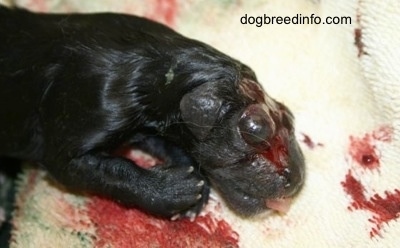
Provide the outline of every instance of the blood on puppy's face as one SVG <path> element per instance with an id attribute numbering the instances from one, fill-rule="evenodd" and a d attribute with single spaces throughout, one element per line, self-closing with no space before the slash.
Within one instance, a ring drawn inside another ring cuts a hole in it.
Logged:
<path id="1" fill-rule="evenodd" d="M 248 67 L 241 65 L 241 76 L 230 90 L 219 87 L 213 83 L 201 86 L 184 97 L 181 103 L 184 119 L 199 140 L 193 152 L 195 156 L 215 187 L 221 194 L 230 208 L 241 215 L 247 217 L 260 213 L 269 208 L 281 212 L 287 212 L 292 197 L 301 189 L 304 182 L 305 168 L 303 155 L 295 138 L 294 129 L 294 117 L 287 107 L 268 96 L 257 81 L 253 72 Z M 200 115 L 206 111 L 207 115 Z"/>
<path id="2" fill-rule="evenodd" d="M 252 216 L 269 208 L 282 209 L 285 202 L 298 192 L 304 182 L 304 160 L 294 136 L 293 116 L 288 109 L 265 93 L 252 70 L 240 62 L 201 42 L 184 37 L 167 27 L 143 18 L 129 15 L 104 13 L 94 14 L 53 14 L 33 13 L 19 9 L 10 9 L 0 6 L 0 90 L 0 119 L 5 121 L 0 122 L 0 156 L 36 161 L 48 172 L 51 178 L 70 189 L 98 194 L 131 207 L 137 207 L 156 215 L 169 217 L 178 215 L 191 217 L 199 213 L 207 202 L 210 187 L 214 187 L 233 211 L 243 216 Z M 114 151 L 130 146 L 144 151 L 160 160 L 160 166 L 144 168 Z"/>

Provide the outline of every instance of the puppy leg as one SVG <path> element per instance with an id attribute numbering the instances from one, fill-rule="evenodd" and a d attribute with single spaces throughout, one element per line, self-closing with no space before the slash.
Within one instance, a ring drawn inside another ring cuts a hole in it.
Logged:
<path id="1" fill-rule="evenodd" d="M 51 170 L 54 168 L 62 168 L 62 165 L 58 166 L 52 165 L 49 169 L 54 178 L 68 187 L 91 192 L 95 192 L 111 198 L 129 206 L 135 205 L 153 214 L 169 217 L 177 214 L 191 216 L 198 214 L 208 199 L 209 189 L 208 183 L 205 178 L 194 169 L 195 164 L 182 150 L 169 144 L 160 138 L 154 137 L 138 136 L 129 143 L 139 148 L 160 159 L 163 163 L 148 169 L 141 168 L 129 160 L 122 157 L 118 157 L 103 153 L 90 153 L 74 159 L 70 160 L 67 166 L 62 170 Z"/>

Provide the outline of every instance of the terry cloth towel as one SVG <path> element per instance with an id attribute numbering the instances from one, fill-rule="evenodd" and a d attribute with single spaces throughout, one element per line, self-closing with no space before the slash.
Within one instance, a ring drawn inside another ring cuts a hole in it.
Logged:
<path id="1" fill-rule="evenodd" d="M 269 94 L 288 105 L 296 117 L 297 136 L 307 159 L 306 185 L 286 215 L 272 213 L 252 219 L 242 219 L 230 212 L 215 193 L 205 211 L 192 223 L 187 219 L 173 222 L 154 218 L 134 209 L 125 209 L 115 203 L 99 198 L 72 194 L 47 181 L 45 172 L 28 168 L 20 178 L 11 247 L 385 247 L 397 247 L 400 233 L 400 69 L 400 2 L 396 0 L 379 1 L 365 0 L 332 1 L 302 0 L 237 1 L 233 0 L 216 1 L 152 0 L 144 2 L 137 0 L 112 1 L 48 0 L 17 0 L 18 5 L 41 11 L 115 11 L 138 14 L 167 24 L 187 36 L 204 41 L 251 66 Z M 241 24 L 240 19 L 246 15 L 251 16 L 318 16 L 324 21 L 325 17 L 346 16 L 351 17 L 351 23 L 334 25 L 322 24 Z"/>

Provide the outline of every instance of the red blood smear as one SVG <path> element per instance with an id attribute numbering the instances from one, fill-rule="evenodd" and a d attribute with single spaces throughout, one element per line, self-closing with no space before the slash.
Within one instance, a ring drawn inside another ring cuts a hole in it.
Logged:
<path id="1" fill-rule="evenodd" d="M 114 247 L 118 248 L 135 247 L 163 247 L 167 248 L 184 247 L 239 247 L 238 244 L 239 235 L 223 220 L 219 220 L 208 214 L 204 216 L 197 217 L 193 223 L 189 219 L 184 219 L 177 221 L 172 221 L 164 219 L 160 219 L 144 213 L 135 209 L 127 209 L 113 202 L 103 199 L 94 197 L 87 205 L 88 216 L 96 226 L 96 232 L 95 247 Z"/>
<path id="2" fill-rule="evenodd" d="M 163 23 L 171 27 L 174 27 L 176 23 L 176 18 L 178 10 L 178 4 L 176 0 L 154 0 L 152 4 L 152 8 L 145 16 L 150 19 Z"/>
<path id="3" fill-rule="evenodd" d="M 49 12 L 50 7 L 48 2 L 39 0 L 32 0 L 25 2 L 25 7 L 31 10 L 33 10 L 41 12 Z"/>
<path id="4" fill-rule="evenodd" d="M 370 232 L 370 237 L 381 236 L 380 231 L 383 225 L 384 224 L 396 219 L 400 217 L 400 192 L 397 188 L 393 192 L 385 191 L 385 197 L 376 194 L 372 197 L 368 199 L 364 196 L 365 188 L 352 174 L 350 170 L 346 176 L 345 180 L 342 185 L 346 193 L 351 197 L 353 201 L 349 210 L 363 210 L 371 212 L 373 215 L 369 221 L 375 225 Z"/>
<path id="5" fill-rule="evenodd" d="M 361 166 L 366 169 L 370 169 L 370 170 L 374 169 L 379 168 L 380 164 L 379 158 L 375 150 L 375 145 L 371 143 L 373 142 L 370 135 L 366 134 L 363 138 L 356 138 L 352 136 L 350 136 L 350 140 L 349 153 L 353 160 L 355 161 Z"/>
<path id="6" fill-rule="evenodd" d="M 287 146 L 284 142 L 281 136 L 282 135 L 278 135 L 273 138 L 271 142 L 271 146 L 264 152 L 262 154 L 266 159 L 270 161 L 275 165 L 277 170 L 279 174 L 283 174 L 286 167 L 287 167 L 287 163 L 288 153 Z"/>
<path id="7" fill-rule="evenodd" d="M 351 171 L 350 170 L 347 174 L 344 182 L 342 182 L 342 185 L 346 193 L 351 196 L 353 200 L 352 205 L 355 209 L 359 209 L 366 201 L 364 194 L 365 190 L 364 186 L 352 175 Z"/>
<path id="8" fill-rule="evenodd" d="M 386 125 L 385 125 L 373 131 L 372 136 L 374 139 L 379 141 L 386 142 L 391 142 L 393 137 L 393 133 L 394 131 L 393 127 Z"/>
<path id="9" fill-rule="evenodd" d="M 314 149 L 316 147 L 323 147 L 323 144 L 321 143 L 316 143 L 313 141 L 312 140 L 309 136 L 303 133 L 302 132 L 303 138 L 302 142 L 304 142 L 310 149 Z"/>
<path id="10" fill-rule="evenodd" d="M 363 55 L 367 55 L 367 54 L 364 49 L 364 44 L 362 40 L 362 29 L 360 28 L 356 28 L 354 31 L 354 43 L 356 46 L 358 50 L 358 52 L 357 56 L 360 57 Z"/>
<path id="11" fill-rule="evenodd" d="M 372 132 L 372 134 L 366 134 L 361 138 L 350 136 L 349 153 L 353 159 L 355 161 L 361 166 L 366 169 L 370 169 L 370 170 L 379 168 L 380 164 L 379 157 L 376 151 L 376 147 L 375 143 L 378 141 L 383 142 L 391 142 L 393 134 L 393 128 L 389 126 L 385 125 Z"/>

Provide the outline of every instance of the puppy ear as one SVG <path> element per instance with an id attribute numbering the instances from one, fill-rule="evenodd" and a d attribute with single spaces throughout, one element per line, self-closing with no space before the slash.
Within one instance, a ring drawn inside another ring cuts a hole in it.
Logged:
<path id="1" fill-rule="evenodd" d="M 220 97 L 216 96 L 216 90 L 217 88 L 216 83 L 204 83 L 185 95 L 181 100 L 180 105 L 181 114 L 183 120 L 194 135 L 200 140 L 204 140 L 210 131 L 213 127 L 220 113 L 221 107 L 223 103 Z"/>

